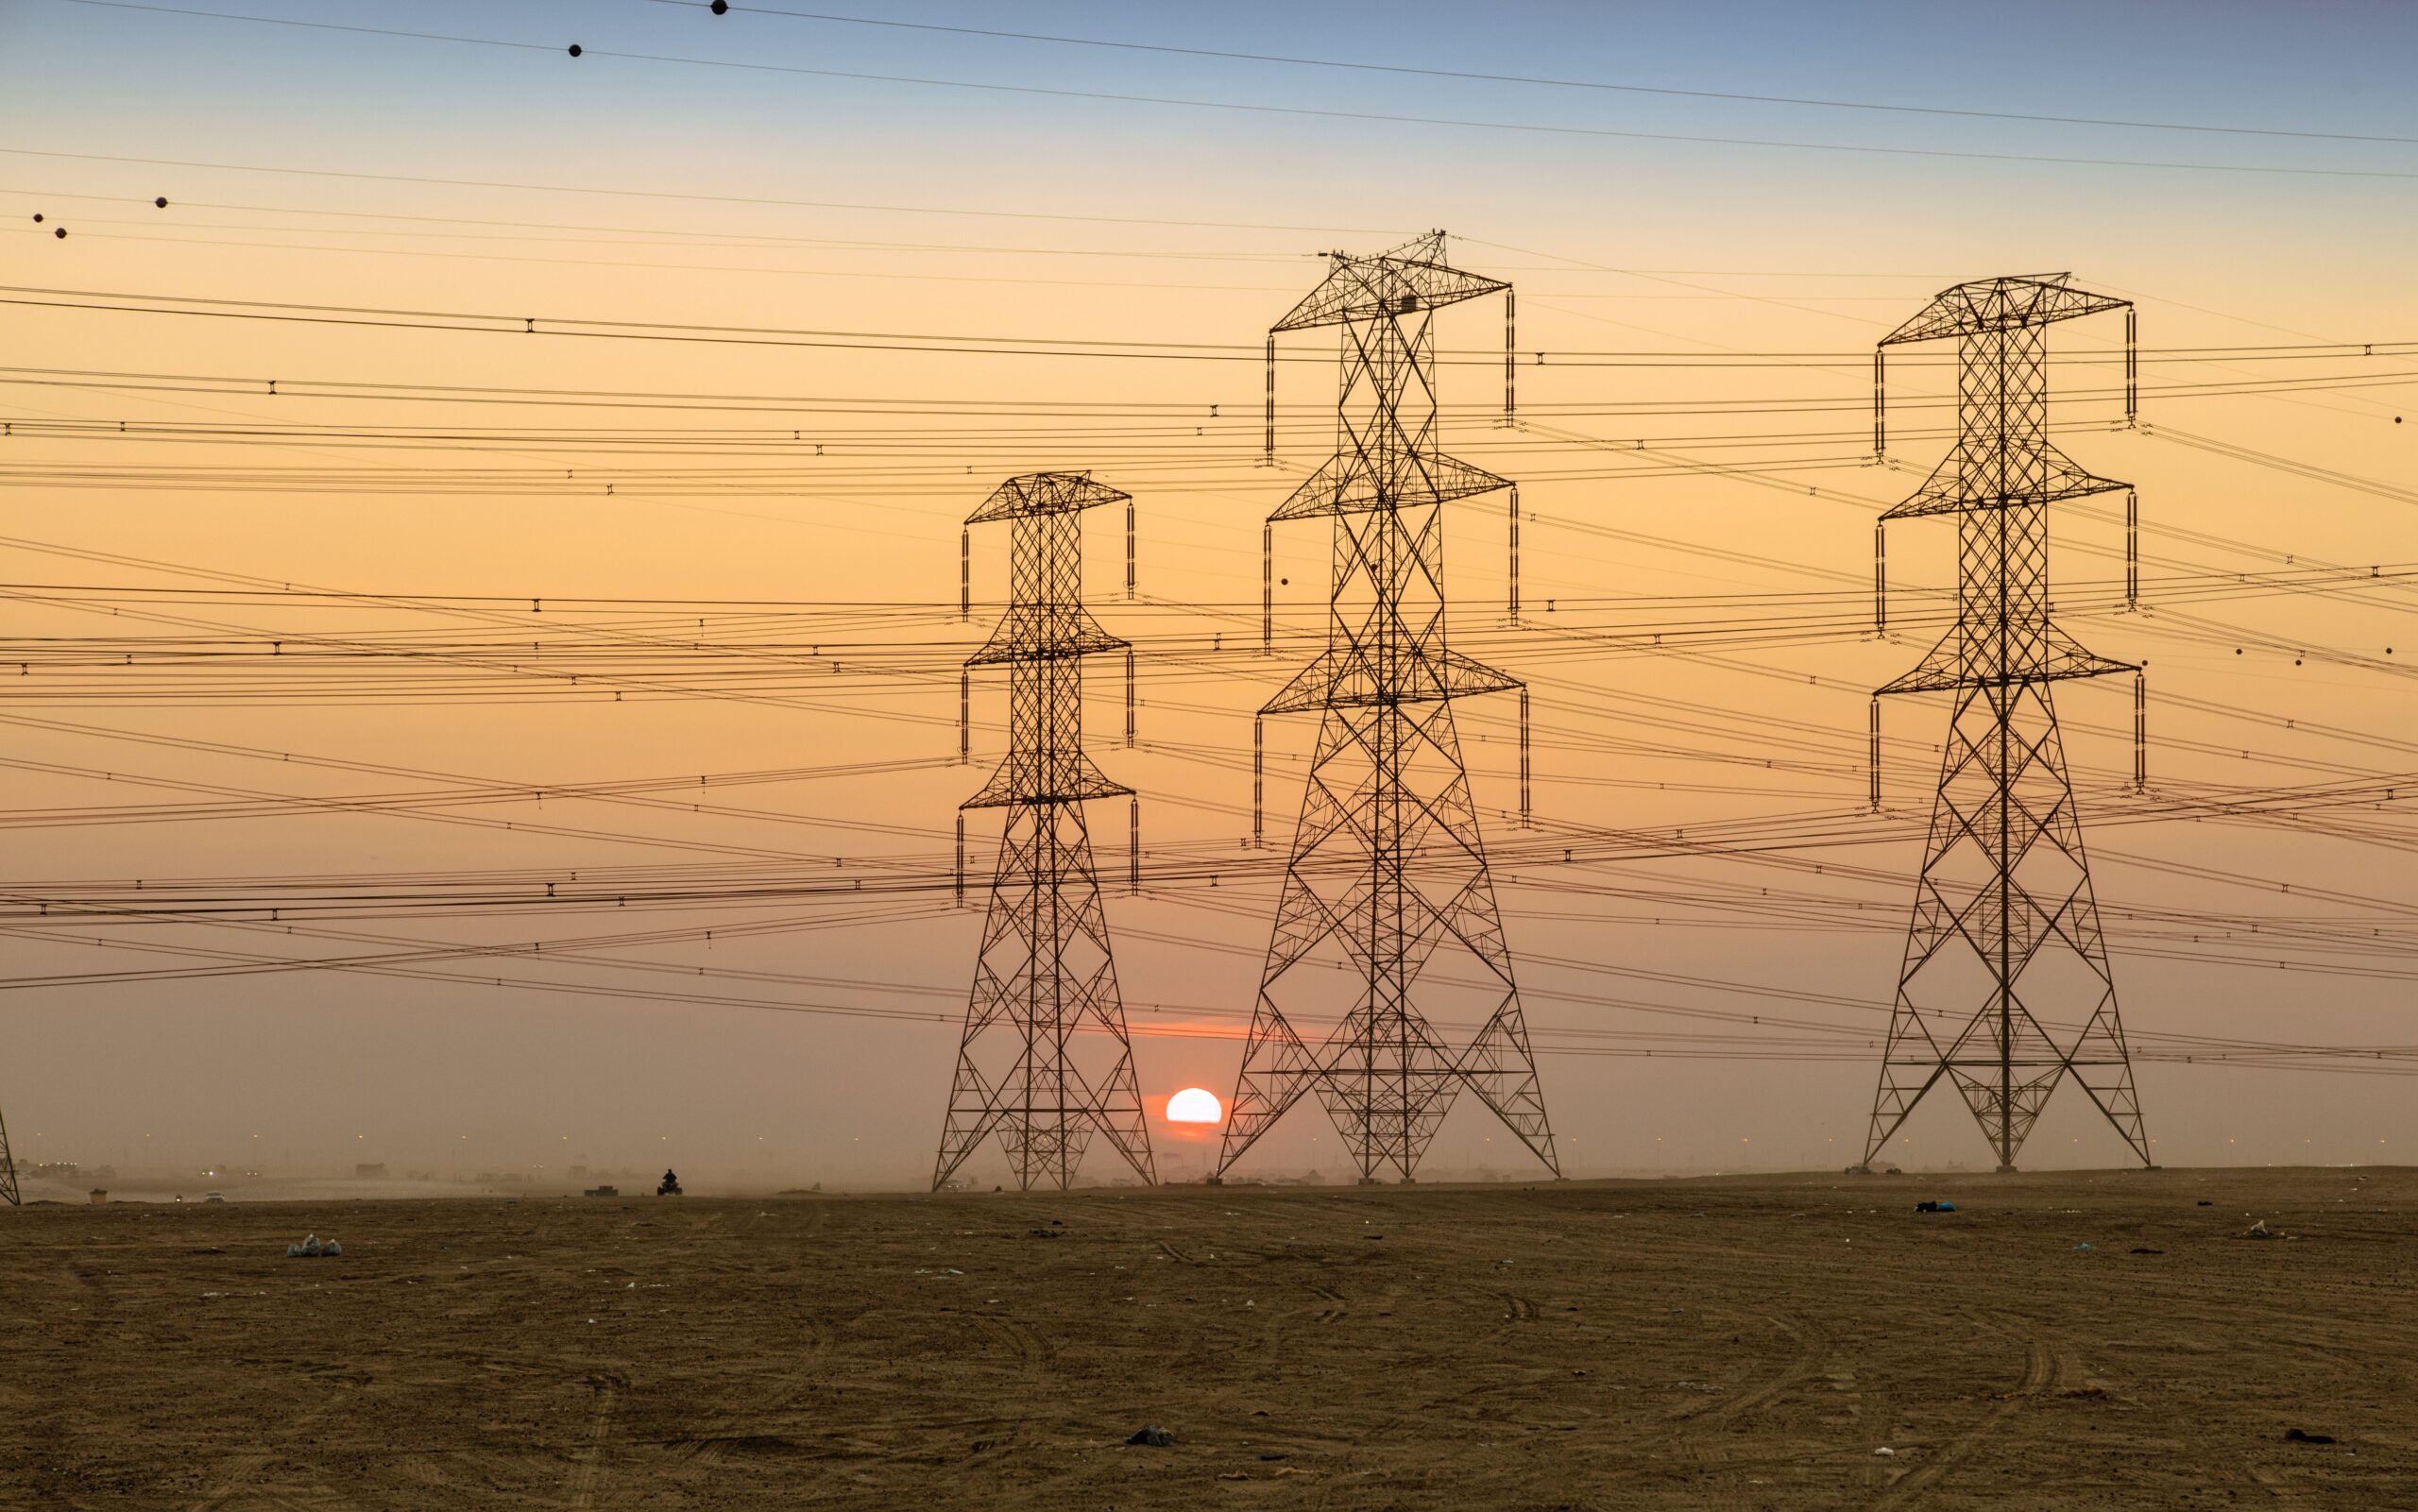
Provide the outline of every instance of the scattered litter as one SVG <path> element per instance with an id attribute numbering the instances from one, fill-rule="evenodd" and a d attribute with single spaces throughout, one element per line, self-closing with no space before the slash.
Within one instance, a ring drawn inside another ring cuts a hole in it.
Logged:
<path id="1" fill-rule="evenodd" d="M 1030 1231 L 1030 1236 L 1037 1238 L 1053 1240 L 1063 1236 L 1056 1229 L 1042 1228 L 1036 1228 Z"/>
<path id="2" fill-rule="evenodd" d="M 1883 1446 L 1876 1449 L 1874 1453 L 1878 1456 L 1889 1456 L 1894 1457 L 1896 1452 L 1892 1448 Z"/>
<path id="3" fill-rule="evenodd" d="M 1296 1467 L 1288 1466 L 1281 1466 L 1272 1471 L 1272 1475 L 1276 1477 L 1300 1475 L 1310 1473 Z"/>
<path id="4" fill-rule="evenodd" d="M 1152 1447 L 1170 1447 L 1174 1441 L 1172 1434 L 1159 1425 L 1147 1425 L 1133 1434 L 1126 1440 L 1127 1444 Z"/>
<path id="5" fill-rule="evenodd" d="M 2334 1436 L 2308 1432 L 2296 1427 L 2287 1430 L 2284 1436 L 2285 1441 L 2315 1444 L 2332 1444 L 2338 1442 Z"/>
<path id="6" fill-rule="evenodd" d="M 2077 1244 L 2072 1248 L 2079 1251 L 2086 1251 L 2091 1250 L 2095 1248 L 2090 1243 L 2086 1242 Z"/>
<path id="7" fill-rule="evenodd" d="M 1249 1479 L 1248 1473 L 1240 1470 L 1232 1470 L 1218 1473 L 1218 1479 L 1221 1481 L 1243 1481 Z"/>
<path id="8" fill-rule="evenodd" d="M 2275 1232 L 2270 1230 L 2264 1220 L 2260 1219 L 2253 1223 L 2250 1228 L 2240 1232 L 2237 1237 L 2251 1239 L 2272 1239 L 2279 1236 Z"/>
<path id="9" fill-rule="evenodd" d="M 950 1267 L 945 1269 L 945 1273 L 953 1276 L 961 1276 L 966 1273 L 954 1267 Z"/>
<path id="10" fill-rule="evenodd" d="M 1718 1385 L 1681 1380 L 1674 1383 L 1674 1389 L 1689 1390 L 1704 1394 L 1722 1394 L 1726 1389 Z"/>
<path id="11" fill-rule="evenodd" d="M 1951 1201 L 1942 1201 L 1925 1200 L 1916 1204 L 1915 1211 L 1921 1214 L 1952 1213 L 1957 1211 L 1956 1205 Z"/>
<path id="12" fill-rule="evenodd" d="M 2208 1207 L 2214 1205 L 2211 1199 L 2199 1199 L 2196 1203 L 2197 1206 L 2204 1207 Z"/>
<path id="13" fill-rule="evenodd" d="M 285 1251 L 288 1258 L 299 1258 L 339 1257 L 343 1252 L 340 1244 L 333 1240 L 322 1241 L 315 1234 L 311 1234 L 301 1244 L 289 1244 Z"/>
<path id="14" fill-rule="evenodd" d="M 2145 1247 L 2133 1247 L 2129 1252 L 2137 1255 L 2162 1255 L 2165 1251 L 2159 1249 Z"/>

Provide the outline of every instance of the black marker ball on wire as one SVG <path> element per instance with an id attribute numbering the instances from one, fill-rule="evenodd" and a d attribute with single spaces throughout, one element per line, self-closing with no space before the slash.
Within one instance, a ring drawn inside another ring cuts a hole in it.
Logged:
<path id="1" fill-rule="evenodd" d="M 568 53 L 570 58 L 576 59 L 582 56 L 583 50 L 580 44 L 574 43 L 569 46 Z"/>
<path id="2" fill-rule="evenodd" d="M 716 15 L 726 14 L 729 8 L 728 0 L 712 0 L 710 7 L 712 13 Z"/>
<path id="3" fill-rule="evenodd" d="M 165 196 L 155 197 L 154 203 L 156 208 L 166 209 L 169 203 Z"/>

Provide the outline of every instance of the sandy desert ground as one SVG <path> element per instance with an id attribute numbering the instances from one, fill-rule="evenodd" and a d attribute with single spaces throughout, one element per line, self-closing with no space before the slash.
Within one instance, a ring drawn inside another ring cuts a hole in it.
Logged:
<path id="1" fill-rule="evenodd" d="M 1024 1196 L 498 1199 L 28 1207 L 0 1215 L 0 1506 L 46 1508 L 1275 1507 L 1355 1508 L 2418 1507 L 2418 1171 L 2315 1169 L 1998 1177 L 1805 1177 L 1446 1188 L 1192 1188 Z M 343 1240 L 341 1260 L 286 1260 L 283 1246 L 311 1230 Z M 1125 1443 L 1145 1423 L 1173 1434 L 1163 1449 Z M 1956 1215 L 1916 1215 L 1924 1198 L 1956 1200 Z M 2291 1238 L 2235 1238 L 2256 1219 Z"/>

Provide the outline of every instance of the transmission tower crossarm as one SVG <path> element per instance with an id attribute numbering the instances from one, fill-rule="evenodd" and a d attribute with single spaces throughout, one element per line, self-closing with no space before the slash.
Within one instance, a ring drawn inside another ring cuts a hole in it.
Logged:
<path id="1" fill-rule="evenodd" d="M 1433 450 L 1397 454 L 1393 477 L 1378 477 L 1365 458 L 1337 456 L 1320 465 L 1269 518 L 1270 523 L 1424 503 L 1439 503 L 1514 486 L 1509 480 Z"/>
<path id="2" fill-rule="evenodd" d="M 1329 254 L 1331 268 L 1325 280 L 1270 329 L 1272 334 L 1436 309 L 1469 299 L 1511 290 L 1508 282 L 1452 268 L 1444 263 L 1443 231 L 1427 232 L 1376 257 L 1355 257 L 1338 252 Z"/>
<path id="3" fill-rule="evenodd" d="M 1927 306 L 1877 343 L 1882 348 L 1950 336 L 1966 336 L 2004 330 L 2033 328 L 2111 310 L 2131 308 L 2130 300 L 2077 289 L 2070 284 L 2071 272 L 2006 276 L 1960 283 L 1939 293 Z"/>

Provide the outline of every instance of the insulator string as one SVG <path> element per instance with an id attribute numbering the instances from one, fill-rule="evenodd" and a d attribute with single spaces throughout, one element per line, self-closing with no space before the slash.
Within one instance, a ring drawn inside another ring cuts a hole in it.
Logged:
<path id="1" fill-rule="evenodd" d="M 1884 634 L 1886 629 L 1886 586 L 1885 522 L 1876 521 L 1875 534 L 1874 595 L 1874 623 L 1876 634 Z"/>
<path id="2" fill-rule="evenodd" d="M 1876 347 L 1874 358 L 1874 391 L 1873 413 L 1874 455 L 1876 462 L 1885 462 L 1885 348 Z"/>
<path id="3" fill-rule="evenodd" d="M 1275 457 L 1276 346 L 1273 332 L 1267 337 L 1265 374 L 1265 445 L 1264 465 L 1273 467 Z"/>
<path id="4" fill-rule="evenodd" d="M 1508 491 L 1508 586 L 1507 608 L 1509 618 L 1516 621 L 1521 615 L 1520 582 L 1520 507 L 1518 487 L 1515 484 Z"/>
<path id="5" fill-rule="evenodd" d="M 1879 812 L 1882 803 L 1881 764 L 1881 704 L 1877 695 L 1870 700 L 1869 712 L 1869 748 L 1868 762 L 1869 783 L 1869 807 L 1872 811 Z"/>
<path id="6" fill-rule="evenodd" d="M 1252 832 L 1252 846 L 1255 850 L 1264 848 L 1264 719 L 1255 716 L 1253 723 Z"/>
<path id="7" fill-rule="evenodd" d="M 2145 671 L 2137 671 L 2134 688 L 2134 790 L 2137 794 L 2144 792 L 2146 780 L 2146 705 Z"/>
<path id="8" fill-rule="evenodd" d="M 2126 552 L 2125 559 L 2126 606 L 2128 610 L 2138 610 L 2139 576 L 2138 514 L 2137 491 L 2128 489 L 2126 499 Z"/>
<path id="9" fill-rule="evenodd" d="M 1272 560 L 1272 547 L 1273 535 L 1272 524 L 1263 524 L 1263 595 L 1262 654 L 1272 654 L 1273 589 L 1274 578 Z"/>
<path id="10" fill-rule="evenodd" d="M 1507 286 L 1506 290 L 1506 329 L 1504 419 L 1507 427 L 1512 421 L 1516 412 L 1516 292 Z"/>
<path id="11" fill-rule="evenodd" d="M 1520 827 L 1524 829 L 1532 827 L 1530 694 L 1526 687 L 1522 686 L 1519 697 L 1519 807 Z"/>
<path id="12" fill-rule="evenodd" d="M 2125 416 L 2128 424 L 2136 422 L 2137 415 L 2137 308 L 2127 304 L 2125 314 L 2125 340 L 2124 382 Z"/>

